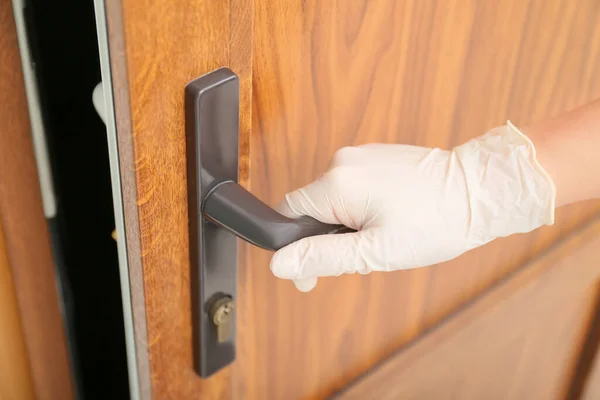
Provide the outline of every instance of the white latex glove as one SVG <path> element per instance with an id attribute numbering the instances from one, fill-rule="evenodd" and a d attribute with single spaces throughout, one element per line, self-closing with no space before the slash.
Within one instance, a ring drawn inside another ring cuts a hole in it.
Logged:
<path id="1" fill-rule="evenodd" d="M 499 127 L 450 151 L 405 145 L 377 144 L 343 148 L 335 154 L 328 172 L 316 181 L 301 189 L 291 192 L 277 209 L 289 217 L 308 215 L 325 223 L 340 224 L 356 229 L 356 233 L 308 237 L 291 244 L 275 253 L 271 262 L 271 270 L 277 277 L 294 280 L 299 290 L 308 291 L 315 287 L 318 277 L 358 272 L 364 274 L 374 271 L 389 271 L 427 266 L 449 260 L 497 238 L 530 231 L 545 224 L 553 225 L 556 191 L 553 182 L 536 160 L 533 143 L 509 122 L 506 126 Z"/>

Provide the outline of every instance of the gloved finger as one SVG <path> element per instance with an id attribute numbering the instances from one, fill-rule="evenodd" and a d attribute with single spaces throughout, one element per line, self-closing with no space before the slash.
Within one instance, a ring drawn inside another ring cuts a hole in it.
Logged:
<path id="1" fill-rule="evenodd" d="M 276 205 L 273 208 L 280 213 L 285 216 L 291 218 L 297 218 L 301 216 L 303 214 L 299 214 L 292 209 L 287 200 L 287 195 L 286 198 L 285 198 Z"/>
<path id="2" fill-rule="evenodd" d="M 316 219 L 322 222 L 333 224 L 344 224 L 338 218 L 335 212 L 328 193 L 331 191 L 330 184 L 327 177 L 323 176 L 306 186 L 286 194 L 285 199 L 278 204 L 275 208 L 277 211 L 291 218 L 296 218 L 306 215 Z"/>
<path id="3" fill-rule="evenodd" d="M 289 195 L 275 207 L 277 211 L 286 216 L 292 218 L 297 218 L 303 215 L 311 215 L 305 213 L 307 209 L 314 211 L 320 209 L 313 204 L 309 209 L 305 203 L 309 192 L 316 193 L 319 197 L 324 189 L 320 186 L 324 183 L 322 180 L 308 186 L 303 194 L 299 193 Z M 310 278 L 294 280 L 294 284 L 297 289 L 302 292 L 308 292 L 315 288 L 318 280 L 315 276 Z M 334 223 L 339 223 L 334 215 L 327 213 L 327 209 L 323 209 L 324 212 L 313 212 L 311 216 L 325 222 L 324 220 L 335 221 Z M 329 214 L 326 219 L 324 216 L 325 213 Z M 297 204 L 296 206 L 292 206 L 292 204 Z"/>
<path id="4" fill-rule="evenodd" d="M 316 286 L 318 278 L 305 278 L 307 279 L 293 280 L 294 284 L 299 291 L 304 292 L 308 292 L 312 290 Z"/>
<path id="5" fill-rule="evenodd" d="M 274 275 L 280 278 L 296 280 L 302 280 L 324 276 L 336 276 L 344 273 L 363 272 L 369 272 L 361 253 L 360 244 L 361 232 L 354 233 L 323 235 L 304 238 L 285 247 L 276 252 L 272 258 L 270 267 Z"/>
<path id="6" fill-rule="evenodd" d="M 316 286 L 317 282 L 317 278 L 306 278 L 308 279 L 293 280 L 294 284 L 299 291 L 304 292 L 308 292 L 312 290 Z M 292 218 L 296 218 L 299 216 L 295 213 L 294 213 L 288 205 L 287 201 L 283 200 L 278 206 L 274 207 L 277 211 L 286 216 Z"/>

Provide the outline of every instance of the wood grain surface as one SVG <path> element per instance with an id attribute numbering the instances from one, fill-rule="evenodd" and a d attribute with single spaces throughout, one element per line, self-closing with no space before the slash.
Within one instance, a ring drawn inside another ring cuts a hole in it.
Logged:
<path id="1" fill-rule="evenodd" d="M 0 0 L 0 221 L 3 231 L 9 265 L 11 269 L 22 325 L 23 332 L 35 393 L 36 399 L 67 400 L 73 398 L 73 391 L 63 323 L 57 291 L 57 286 L 46 222 L 42 208 L 39 184 L 31 139 L 24 85 L 11 2 L 7 0 Z"/>
<path id="2" fill-rule="evenodd" d="M 251 191 L 271 205 L 281 200 L 284 194 L 317 178 L 324 171 L 334 151 L 342 146 L 376 142 L 399 143 L 450 148 L 510 119 L 518 125 L 583 103 L 600 96 L 600 2 L 594 1 L 543 0 L 490 2 L 474 1 L 418 1 L 293 2 L 274 0 L 255 0 L 253 67 L 253 128 L 251 142 Z M 274 279 L 268 268 L 270 253 L 251 248 L 248 261 L 246 297 L 239 302 L 252 312 L 253 325 L 240 336 L 240 346 L 247 350 L 237 361 L 245 367 L 248 398 L 322 398 L 335 391 L 467 301 L 599 212 L 598 202 L 558 210 L 555 226 L 497 241 L 442 265 L 411 271 L 322 279 L 311 294 L 298 293 L 290 283 Z"/>
<path id="3" fill-rule="evenodd" d="M 32 377 L 19 314 L 17 301 L 3 236 L 2 228 L 0 224 L 0 320 L 2 324 L 0 331 L 0 399 L 7 400 L 35 400 L 35 395 Z"/>
<path id="4" fill-rule="evenodd" d="M 119 149 L 120 167 L 123 180 L 123 196 L 136 342 L 142 398 L 165 399 L 232 398 L 231 372 L 229 368 L 206 380 L 201 380 L 194 370 L 192 362 L 192 341 L 185 142 L 183 101 L 185 85 L 192 80 L 219 67 L 228 66 L 240 77 L 241 104 L 240 137 L 241 183 L 247 181 L 251 99 L 251 63 L 252 3 L 240 0 L 222 1 L 125 1 L 107 1 L 107 11 Z M 244 286 L 242 273 L 239 286 Z"/>
<path id="5" fill-rule="evenodd" d="M 290 283 L 274 279 L 269 270 L 270 253 L 242 246 L 238 300 L 238 352 L 236 364 L 204 382 L 192 370 L 183 97 L 184 84 L 204 73 L 228 65 L 241 76 L 242 177 L 250 180 L 251 192 L 273 205 L 286 193 L 320 176 L 337 147 L 370 142 L 404 143 L 448 148 L 479 135 L 509 118 L 520 124 L 570 108 L 600 96 L 600 6 L 597 1 L 542 0 L 490 2 L 472 0 L 430 1 L 409 0 L 336 2 L 259 0 L 153 2 L 148 0 L 123 0 L 116 15 L 108 9 L 109 30 L 121 40 L 122 48 L 110 61 L 122 69 L 113 78 L 113 87 L 123 95 L 115 97 L 119 142 L 130 141 L 130 150 L 120 156 L 124 185 L 127 243 L 140 270 L 131 274 L 133 290 L 144 291 L 136 307 L 143 307 L 134 323 L 146 325 L 150 381 L 153 398 L 225 398 L 270 399 L 323 398 L 338 390 L 491 285 L 579 226 L 600 210 L 599 203 L 589 203 L 559 210 L 556 226 L 498 241 L 446 264 L 413 271 L 323 279 L 311 294 L 298 293 Z"/>
<path id="6" fill-rule="evenodd" d="M 436 327 L 351 386 L 336 398 L 342 400 L 375 398 L 380 400 L 391 399 L 563 399 L 567 396 L 575 367 L 597 306 L 600 271 L 600 219 L 593 224 L 564 241 L 477 299 L 444 323 Z"/>

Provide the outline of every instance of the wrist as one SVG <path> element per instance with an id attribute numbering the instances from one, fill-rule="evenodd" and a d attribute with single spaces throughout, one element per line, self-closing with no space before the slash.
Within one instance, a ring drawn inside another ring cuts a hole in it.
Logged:
<path id="1" fill-rule="evenodd" d="M 528 136 L 536 148 L 538 161 L 548 173 L 556 185 L 557 192 L 556 207 L 591 199 L 600 198 L 600 181 L 597 176 L 600 169 L 600 158 L 597 154 L 599 147 L 597 142 L 600 131 L 600 100 L 579 108 L 562 114 L 555 118 L 540 121 L 524 127 L 520 131 Z"/>
<path id="2" fill-rule="evenodd" d="M 453 150 L 461 164 L 465 175 L 471 211 L 470 248 L 479 246 L 497 238 L 530 231 L 540 226 L 553 224 L 556 192 L 552 179 L 536 159 L 536 149 L 530 140 L 510 124 L 505 126 L 494 128 L 484 135 L 459 146 Z"/>

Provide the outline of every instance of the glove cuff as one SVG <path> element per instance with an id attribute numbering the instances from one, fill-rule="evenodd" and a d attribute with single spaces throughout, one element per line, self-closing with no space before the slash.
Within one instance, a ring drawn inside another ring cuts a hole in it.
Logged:
<path id="1" fill-rule="evenodd" d="M 468 249 L 478 247 L 496 238 L 531 231 L 543 225 L 552 225 L 554 221 L 554 213 L 556 194 L 556 188 L 549 175 L 537 161 L 535 148 L 531 140 L 517 129 L 509 120 L 506 125 L 494 128 L 484 135 L 457 147 L 453 150 L 462 167 L 465 177 L 469 198 L 471 217 L 468 238 Z"/>
<path id="2" fill-rule="evenodd" d="M 535 146 L 528 136 L 523 133 L 509 120 L 507 122 L 507 126 L 513 133 L 518 135 L 527 143 L 530 150 L 530 161 L 532 165 L 543 179 L 547 185 L 548 193 L 549 196 L 547 200 L 546 211 L 545 209 L 546 221 L 541 225 L 553 225 L 555 220 L 556 196 L 556 187 L 552 178 L 538 161 Z"/>

